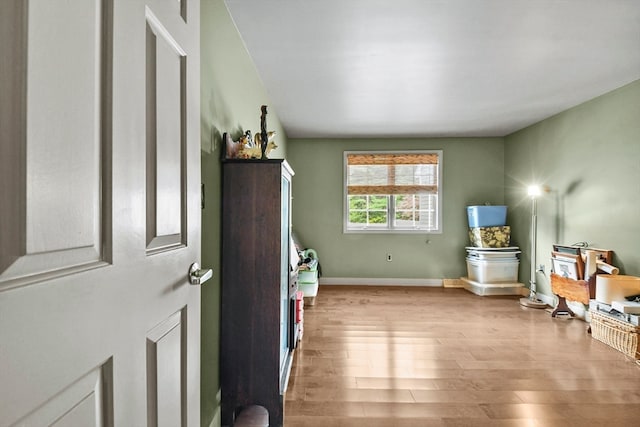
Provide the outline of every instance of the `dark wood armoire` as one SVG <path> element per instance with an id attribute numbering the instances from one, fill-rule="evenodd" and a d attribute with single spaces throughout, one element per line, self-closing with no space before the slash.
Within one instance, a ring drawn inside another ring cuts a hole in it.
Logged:
<path id="1" fill-rule="evenodd" d="M 270 427 L 282 426 L 284 418 L 284 397 L 296 341 L 295 294 L 297 287 L 296 264 L 292 268 L 291 243 L 291 180 L 294 173 L 285 160 L 224 160 L 222 166 L 222 197 L 221 334 L 220 363 L 222 426 L 231 426 L 238 412 L 249 405 L 262 405 L 269 411 Z"/>

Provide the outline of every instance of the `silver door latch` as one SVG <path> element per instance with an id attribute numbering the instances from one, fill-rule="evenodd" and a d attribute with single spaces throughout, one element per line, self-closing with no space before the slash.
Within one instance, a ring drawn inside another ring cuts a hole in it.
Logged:
<path id="1" fill-rule="evenodd" d="M 190 266 L 188 275 L 189 277 L 189 282 L 193 285 L 201 285 L 212 277 L 213 273 L 213 269 L 201 269 L 199 264 L 196 262 Z"/>

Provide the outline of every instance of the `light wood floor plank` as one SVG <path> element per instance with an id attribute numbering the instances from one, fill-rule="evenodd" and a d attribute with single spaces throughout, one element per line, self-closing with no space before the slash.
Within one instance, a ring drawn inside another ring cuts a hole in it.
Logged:
<path id="1" fill-rule="evenodd" d="M 461 289 L 401 287 L 322 286 L 313 307 L 305 307 L 304 337 L 296 352 L 286 399 L 285 422 L 286 427 L 484 427 L 640 425 L 640 366 L 619 352 L 591 338 L 586 332 L 588 324 L 576 319 L 551 317 L 548 311 L 523 308 L 516 297 L 479 297 Z"/>

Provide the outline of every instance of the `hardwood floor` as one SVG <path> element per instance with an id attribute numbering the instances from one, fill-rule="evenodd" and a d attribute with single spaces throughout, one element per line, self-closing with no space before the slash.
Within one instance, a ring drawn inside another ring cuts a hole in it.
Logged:
<path id="1" fill-rule="evenodd" d="M 619 352 L 593 339 L 586 333 L 587 323 L 577 319 L 551 317 L 548 311 L 520 307 L 517 297 L 479 297 L 463 289 L 407 287 L 371 287 L 321 286 L 315 306 L 304 308 L 304 338 L 296 352 L 285 403 L 285 427 L 325 427 L 536 426 L 640 426 L 640 366 Z"/>

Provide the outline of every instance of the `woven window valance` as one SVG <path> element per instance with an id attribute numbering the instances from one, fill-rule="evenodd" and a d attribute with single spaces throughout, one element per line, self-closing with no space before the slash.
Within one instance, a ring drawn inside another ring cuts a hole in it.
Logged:
<path id="1" fill-rule="evenodd" d="M 418 153 L 414 154 L 408 153 L 390 153 L 386 154 L 368 153 L 360 153 L 356 154 L 347 154 L 347 165 L 398 165 L 402 164 L 406 165 L 425 164 L 438 164 L 439 158 L 438 154 L 434 153 Z"/>
<path id="2" fill-rule="evenodd" d="M 347 171 L 347 191 L 349 195 L 384 195 L 419 194 L 436 194 L 438 190 L 438 172 L 439 154 L 431 152 L 418 152 L 414 153 L 407 152 L 393 153 L 346 153 Z"/>

